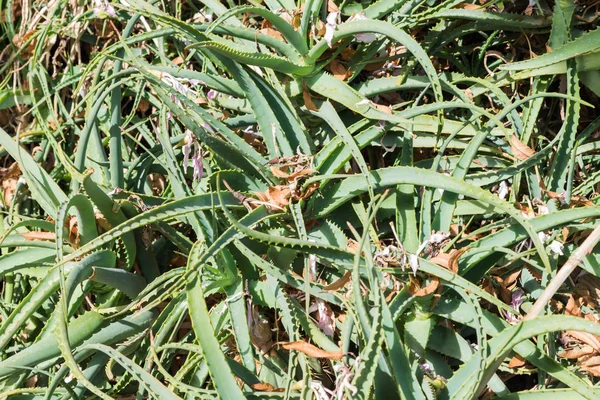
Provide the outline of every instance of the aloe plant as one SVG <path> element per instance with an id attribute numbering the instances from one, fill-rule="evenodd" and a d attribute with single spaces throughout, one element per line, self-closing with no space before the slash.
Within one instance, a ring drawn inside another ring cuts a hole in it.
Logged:
<path id="1" fill-rule="evenodd" d="M 378 1 L 374 2 L 268 0 L 264 2 L 55 1 L 22 3 L 9 0 L 1 2 L 0 125 L 2 204 L 0 231 L 0 397 L 23 399 L 114 398 L 293 398 L 312 399 L 379 398 L 424 399 L 597 397 L 596 338 L 594 283 L 600 273 L 598 256 L 590 247 L 577 272 L 559 289 L 540 317 L 524 318 L 561 267 L 597 225 L 597 158 L 599 46 L 593 8 L 572 1 L 536 2 Z"/>

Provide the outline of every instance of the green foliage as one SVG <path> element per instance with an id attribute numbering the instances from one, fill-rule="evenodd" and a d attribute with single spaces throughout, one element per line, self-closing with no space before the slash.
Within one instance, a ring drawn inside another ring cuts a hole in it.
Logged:
<path id="1" fill-rule="evenodd" d="M 31 399 L 106 398 L 342 399 L 397 398 L 412 400 L 498 398 L 596 398 L 599 373 L 591 361 L 597 357 L 597 293 L 600 264 L 594 251 L 583 258 L 581 271 L 565 284 L 541 317 L 522 319 L 557 271 L 581 243 L 598 216 L 598 132 L 600 29 L 593 18 L 598 6 L 562 0 L 551 3 L 428 1 L 249 1 L 29 1 L 0 1 L 0 154 L 3 158 L 0 234 L 0 398 Z"/>

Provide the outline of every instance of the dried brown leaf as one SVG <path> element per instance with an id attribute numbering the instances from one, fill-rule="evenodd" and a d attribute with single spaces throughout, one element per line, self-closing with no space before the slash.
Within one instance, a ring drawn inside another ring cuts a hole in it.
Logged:
<path id="1" fill-rule="evenodd" d="M 328 13 L 337 12 L 339 12 L 339 8 L 338 7 L 334 2 L 333 0 L 328 0 L 327 5 Z"/>
<path id="2" fill-rule="evenodd" d="M 525 365 L 526 364 L 526 360 L 524 358 L 517 354 L 518 355 L 513 356 L 508 365 L 508 367 L 513 368 L 519 368 Z"/>
<path id="3" fill-rule="evenodd" d="M 422 288 L 418 280 L 409 275 L 411 283 L 409 287 L 411 294 L 416 297 L 421 297 L 426 296 L 433 293 L 438 289 L 440 281 L 438 277 L 433 277 L 429 283 L 426 287 Z"/>
<path id="4" fill-rule="evenodd" d="M 528 146 L 522 142 L 514 135 L 511 138 L 511 149 L 514 156 L 518 159 L 522 161 L 526 160 L 535 154 L 535 151 Z"/>
<path id="5" fill-rule="evenodd" d="M 337 291 L 341 289 L 349 282 L 351 277 L 351 273 L 350 271 L 346 271 L 343 276 L 331 284 L 323 287 L 322 289 L 326 291 Z"/>
<path id="6" fill-rule="evenodd" d="M 336 59 L 333 59 L 329 64 L 327 68 L 337 79 L 344 81 L 349 78 L 352 74 L 343 64 Z"/>
<path id="7" fill-rule="evenodd" d="M 261 383 L 256 383 L 251 385 L 252 389 L 257 390 L 255 391 L 270 392 L 283 392 L 286 390 L 283 388 L 277 388 L 270 384 L 265 382 L 259 382 Z"/>
<path id="8" fill-rule="evenodd" d="M 308 110 L 313 111 L 318 111 L 318 109 L 314 103 L 311 96 L 309 92 L 305 87 L 303 90 L 303 98 L 305 106 Z"/>
<path id="9" fill-rule="evenodd" d="M 0 168 L 0 181 L 3 194 L 4 203 L 7 205 L 10 205 L 14 195 L 19 177 L 21 176 L 21 172 L 18 164 L 15 162 L 7 168 Z"/>
<path id="10" fill-rule="evenodd" d="M 313 345 L 303 341 L 298 341 L 294 342 L 278 342 L 277 344 L 281 345 L 284 349 L 288 350 L 292 350 L 301 352 L 311 357 L 320 358 L 324 358 L 334 360 L 339 360 L 344 356 L 343 352 L 339 351 L 327 351 L 319 348 Z"/>
<path id="11" fill-rule="evenodd" d="M 55 241 L 56 239 L 56 234 L 53 232 L 46 232 L 33 231 L 21 234 L 22 237 L 27 240 L 32 241 L 36 240 L 45 241 Z"/>
<path id="12" fill-rule="evenodd" d="M 557 356 L 562 358 L 569 359 L 577 359 L 583 356 L 588 355 L 595 353 L 595 351 L 591 346 L 587 345 L 584 346 L 580 348 L 567 350 L 561 353 L 557 354 Z"/>

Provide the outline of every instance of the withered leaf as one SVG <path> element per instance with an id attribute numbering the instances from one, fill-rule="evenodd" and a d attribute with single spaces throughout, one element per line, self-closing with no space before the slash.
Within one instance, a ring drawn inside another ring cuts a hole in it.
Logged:
<path id="1" fill-rule="evenodd" d="M 265 382 L 259 382 L 261 383 L 256 383 L 251 385 L 252 389 L 257 390 L 255 391 L 270 392 L 283 392 L 286 390 L 283 388 L 277 388 L 270 384 Z"/>
<path id="2" fill-rule="evenodd" d="M 337 59 L 333 59 L 327 67 L 331 73 L 338 79 L 344 81 L 349 78 L 352 74 L 352 73 L 345 68 L 342 63 L 340 63 Z"/>
<path id="3" fill-rule="evenodd" d="M 305 87 L 303 90 L 303 98 L 305 106 L 308 110 L 313 111 L 318 111 L 318 109 L 314 103 L 311 96 L 309 92 Z"/>
<path id="4" fill-rule="evenodd" d="M 25 239 L 31 241 L 35 240 L 48 241 L 52 241 L 56 240 L 56 234 L 53 232 L 48 232 L 30 231 L 32 232 L 27 232 L 20 235 Z"/>
<path id="5" fill-rule="evenodd" d="M 343 356 L 343 352 L 339 351 L 326 351 L 306 342 L 302 341 L 297 341 L 295 342 L 278 342 L 277 344 L 281 345 L 284 349 L 288 350 L 292 350 L 301 352 L 311 357 L 320 358 L 324 358 L 334 360 L 340 360 Z"/>
<path id="6" fill-rule="evenodd" d="M 511 149 L 514 156 L 518 159 L 522 161 L 526 160 L 535 154 L 535 151 L 528 146 L 522 142 L 514 135 L 511 138 Z"/>
<path id="7" fill-rule="evenodd" d="M 427 286 L 423 288 L 421 288 L 420 284 L 417 279 L 413 278 L 411 274 L 409 276 L 411 283 L 409 289 L 412 295 L 416 297 L 421 297 L 426 296 L 433 293 L 438 289 L 439 285 L 439 278 L 433 277 Z"/>
<path id="8" fill-rule="evenodd" d="M 587 345 L 584 346 L 580 348 L 567 350 L 556 355 L 559 357 L 569 359 L 576 359 L 581 357 L 587 355 L 593 354 L 595 351 L 591 346 Z"/>
<path id="9" fill-rule="evenodd" d="M 328 291 L 335 291 L 339 290 L 345 286 L 350 280 L 351 276 L 351 272 L 350 271 L 346 271 L 343 276 L 334 282 L 329 285 L 323 287 L 322 289 Z"/>

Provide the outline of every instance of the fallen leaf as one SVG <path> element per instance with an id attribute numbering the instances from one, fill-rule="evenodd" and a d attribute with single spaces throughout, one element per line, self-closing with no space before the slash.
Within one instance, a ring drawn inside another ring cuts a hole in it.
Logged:
<path id="1" fill-rule="evenodd" d="M 255 391 L 270 392 L 283 392 L 286 390 L 283 388 L 277 388 L 270 384 L 265 382 L 259 382 L 261 383 L 256 383 L 251 385 L 252 389 L 257 390 Z"/>
<path id="2" fill-rule="evenodd" d="M 32 241 L 36 240 L 45 241 L 55 241 L 56 239 L 56 234 L 53 232 L 46 232 L 33 231 L 21 234 L 21 236 L 27 240 Z"/>
<path id="3" fill-rule="evenodd" d="M 19 177 L 21 176 L 21 172 L 18 164 L 15 162 L 7 168 L 0 168 L 0 178 L 1 186 L 3 194 L 4 203 L 8 206 L 10 205 L 14 195 Z"/>
<path id="4" fill-rule="evenodd" d="M 320 358 L 324 358 L 334 360 L 339 360 L 344 356 L 343 352 L 339 351 L 326 351 L 308 343 L 303 341 L 297 341 L 295 342 L 278 342 L 277 344 L 281 345 L 284 349 L 288 350 L 292 350 L 301 352 L 311 357 Z"/>
<path id="5" fill-rule="evenodd" d="M 596 352 L 600 352 L 600 343 L 599 338 L 592 334 L 584 332 L 570 331 L 566 331 L 566 334 L 588 345 L 593 348 Z"/>
<path id="6" fill-rule="evenodd" d="M 464 247 L 466 248 L 457 249 L 453 249 L 450 253 L 450 257 L 448 261 L 448 269 L 452 272 L 456 274 L 458 273 L 459 269 L 458 262 L 460 258 L 468 249 L 468 248 Z"/>
<path id="7" fill-rule="evenodd" d="M 504 278 L 503 284 L 507 289 L 512 290 L 512 286 L 520 275 L 522 270 L 518 269 L 517 269 Z"/>
<path id="8" fill-rule="evenodd" d="M 514 134 L 511 138 L 511 149 L 514 156 L 518 159 L 522 161 L 526 160 L 535 154 L 535 151 L 525 144 L 520 141 Z"/>
<path id="9" fill-rule="evenodd" d="M 410 283 L 409 289 L 412 295 L 416 297 L 421 297 L 426 296 L 433 293 L 438 289 L 439 285 L 439 278 L 433 276 L 427 287 L 421 288 L 419 281 L 411 275 L 409 275 L 410 280 L 411 284 Z"/>
<path id="10" fill-rule="evenodd" d="M 335 4 L 333 0 L 328 0 L 327 4 L 328 12 L 329 13 L 335 12 L 339 12 L 339 9 L 337 5 Z"/>
<path id="11" fill-rule="evenodd" d="M 308 110 L 313 111 L 318 111 L 318 109 L 314 103 L 311 96 L 309 92 L 305 87 L 303 90 L 303 98 L 305 106 Z"/>
<path id="12" fill-rule="evenodd" d="M 306 168 L 300 169 L 292 173 L 288 173 L 277 167 L 271 166 L 271 170 L 276 177 L 286 179 L 291 182 L 295 181 L 298 178 L 306 175 L 310 175 L 316 172 L 314 169 Z"/>
<path id="13" fill-rule="evenodd" d="M 430 259 L 429 258 L 429 262 L 439 265 L 446 269 L 449 269 L 449 264 L 450 254 L 442 252 L 440 252 L 434 257 Z"/>
<path id="14" fill-rule="evenodd" d="M 374 107 L 380 111 L 381 111 L 387 114 L 392 114 L 392 109 L 388 106 L 383 105 L 379 104 L 373 104 Z"/>
<path id="15" fill-rule="evenodd" d="M 337 59 L 333 59 L 326 68 L 338 79 L 344 81 L 349 78 L 352 74 L 352 73 L 345 68 L 341 62 L 340 63 Z"/>
<path id="16" fill-rule="evenodd" d="M 525 365 L 526 364 L 526 360 L 524 358 L 517 354 L 518 355 L 513 356 L 508 365 L 509 368 L 519 368 Z"/>
<path id="17" fill-rule="evenodd" d="M 568 359 L 577 359 L 585 355 L 589 355 L 594 353 L 595 351 L 591 346 L 587 345 L 584 346 L 580 348 L 567 350 L 556 355 L 559 356 L 557 357 Z"/>
<path id="18" fill-rule="evenodd" d="M 351 272 L 350 271 L 346 271 L 343 276 L 334 282 L 329 285 L 323 287 L 322 289 L 326 291 L 335 291 L 339 290 L 345 286 L 350 280 L 351 276 Z"/>

